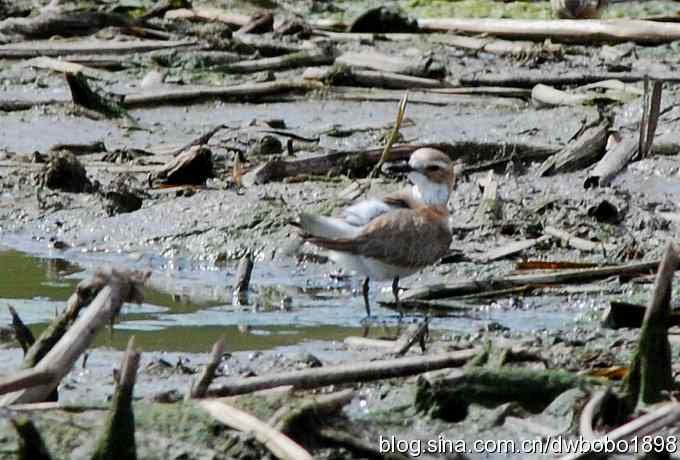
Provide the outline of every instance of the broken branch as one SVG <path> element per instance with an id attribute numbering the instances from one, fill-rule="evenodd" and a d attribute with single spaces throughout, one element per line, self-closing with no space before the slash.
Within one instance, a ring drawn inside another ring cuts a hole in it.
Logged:
<path id="1" fill-rule="evenodd" d="M 470 349 L 435 355 L 381 360 L 362 363 L 346 364 L 282 373 L 277 375 L 253 377 L 234 381 L 208 391 L 206 396 L 211 397 L 230 396 L 283 386 L 292 386 L 298 389 L 307 389 L 346 383 L 352 383 L 413 375 L 437 369 L 460 366 L 476 355 L 478 349 Z"/>
<path id="2" fill-rule="evenodd" d="M 256 439 L 265 445 L 265 446 L 273 455 L 282 460 L 312 460 L 313 458 L 308 452 L 296 443 L 286 436 L 255 417 L 247 413 L 229 405 L 222 401 L 210 400 L 204 400 L 198 404 L 213 417 L 222 423 L 230 427 L 244 432 L 253 433 Z"/>

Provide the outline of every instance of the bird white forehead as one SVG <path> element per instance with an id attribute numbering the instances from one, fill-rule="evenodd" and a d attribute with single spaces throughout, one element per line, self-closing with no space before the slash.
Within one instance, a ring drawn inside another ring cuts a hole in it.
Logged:
<path id="1" fill-rule="evenodd" d="M 429 166 L 436 165 L 444 168 L 448 168 L 450 164 L 450 159 L 441 151 L 431 148 L 420 148 L 412 153 L 409 162 L 410 166 L 415 169 L 420 169 Z"/>

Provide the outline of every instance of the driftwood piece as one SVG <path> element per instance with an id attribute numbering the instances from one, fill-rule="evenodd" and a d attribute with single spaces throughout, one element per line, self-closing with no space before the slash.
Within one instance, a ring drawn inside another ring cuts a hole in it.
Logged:
<path id="1" fill-rule="evenodd" d="M 121 364 L 120 375 L 111 403 L 111 408 L 101 436 L 91 460 L 137 460 L 135 436 L 135 423 L 132 402 L 133 391 L 140 360 L 140 353 L 134 349 L 134 336 L 129 339 L 126 351 Z"/>
<path id="2" fill-rule="evenodd" d="M 427 319 L 412 327 L 408 327 L 405 331 L 394 344 L 391 350 L 391 354 L 396 357 L 404 356 L 413 345 L 420 342 L 422 347 L 425 343 L 425 340 L 429 333 L 429 319 Z"/>
<path id="3" fill-rule="evenodd" d="M 532 103 L 535 107 L 540 108 L 559 106 L 574 106 L 583 105 L 586 103 L 593 102 L 593 98 L 591 95 L 583 93 L 569 93 L 565 91 L 562 91 L 545 84 L 537 84 L 532 90 Z"/>
<path id="4" fill-rule="evenodd" d="M 246 25 L 251 21 L 252 17 L 250 16 L 236 13 L 216 8 L 196 6 L 190 9 L 183 8 L 167 11 L 164 16 L 166 20 L 175 20 L 180 19 L 201 22 L 220 22 L 232 26 L 240 27 Z"/>
<path id="5" fill-rule="evenodd" d="M 207 397 L 216 397 L 237 395 L 272 388 L 290 385 L 298 389 L 305 389 L 316 388 L 324 386 L 368 381 L 413 375 L 433 370 L 459 366 L 476 355 L 478 349 L 470 349 L 434 355 L 391 359 L 359 363 L 345 364 L 281 373 L 277 375 L 253 377 L 234 381 L 208 391 Z"/>
<path id="6" fill-rule="evenodd" d="M 550 238 L 545 236 L 539 238 L 514 241 L 504 245 L 490 249 L 487 251 L 479 254 L 475 254 L 470 257 L 472 260 L 484 263 L 502 259 L 514 255 L 531 248 L 538 244 L 548 240 Z"/>
<path id="7" fill-rule="evenodd" d="M 523 99 L 529 99 L 531 95 L 531 91 L 523 88 L 499 87 L 453 87 L 449 88 L 433 89 L 428 92 L 434 94 L 453 95 L 484 96 L 493 96 Z"/>
<path id="8" fill-rule="evenodd" d="M 298 40 L 293 41 L 280 38 L 275 38 L 268 35 L 250 34 L 239 33 L 233 37 L 233 41 L 242 47 L 258 54 L 264 57 L 271 57 L 300 52 L 317 46 L 309 42 L 303 42 L 301 45 Z"/>
<path id="9" fill-rule="evenodd" d="M 48 370 L 24 369 L 13 374 L 13 375 L 0 378 L 0 395 L 9 393 L 40 385 L 44 385 L 50 382 L 54 379 L 54 374 Z"/>
<path id="10" fill-rule="evenodd" d="M 274 27 L 274 36 L 280 37 L 287 36 L 294 36 L 303 39 L 309 39 L 313 32 L 312 27 L 303 19 L 298 17 L 285 20 Z"/>
<path id="11" fill-rule="evenodd" d="M 642 326 L 647 306 L 617 301 L 610 301 L 609 305 L 602 315 L 601 322 L 602 326 L 613 329 L 624 328 L 639 328 Z M 668 327 L 680 326 L 680 312 L 672 310 L 670 313 Z"/>
<path id="12" fill-rule="evenodd" d="M 213 417 L 222 423 L 237 430 L 253 434 L 257 440 L 264 444 L 265 446 L 273 455 L 282 460 L 312 460 L 313 458 L 308 452 L 296 443 L 286 436 L 255 417 L 245 412 L 231 406 L 222 401 L 210 400 L 204 400 L 198 404 Z"/>
<path id="13" fill-rule="evenodd" d="M 459 420 L 466 415 L 468 405 L 474 402 L 482 404 L 497 404 L 514 401 L 534 409 L 548 404 L 556 397 L 568 389 L 600 384 L 598 380 L 581 377 L 568 372 L 557 370 L 548 370 L 544 371 L 520 368 L 498 368 L 472 367 L 464 370 L 455 370 L 445 377 L 436 377 L 428 379 L 427 375 L 419 380 L 415 400 L 416 408 L 433 416 L 447 420 Z"/>
<path id="14" fill-rule="evenodd" d="M 25 325 L 21 319 L 13 306 L 8 305 L 8 309 L 12 318 L 12 326 L 16 340 L 18 341 L 25 355 L 29 349 L 35 342 L 35 338 L 31 330 Z"/>
<path id="15" fill-rule="evenodd" d="M 634 133 L 628 131 L 621 133 L 621 141 L 605 154 L 585 180 L 584 187 L 588 188 L 608 185 L 619 172 L 635 157 L 643 158 L 650 152 L 654 137 L 660 112 L 661 82 L 657 80 L 650 85 L 649 80 L 645 79 L 645 90 L 642 99 L 642 115 L 638 131 L 637 139 Z"/>
<path id="16" fill-rule="evenodd" d="M 378 39 L 390 42 L 413 42 L 417 40 L 430 37 L 419 33 L 403 33 L 398 32 L 381 34 L 377 36 L 373 33 L 352 33 L 340 30 L 341 29 L 332 30 L 332 28 L 324 28 L 317 26 L 321 21 L 317 21 L 312 24 L 316 28 L 315 32 L 316 40 L 322 41 L 343 42 L 370 42 Z"/>
<path id="17" fill-rule="evenodd" d="M 590 165 L 601 158 L 605 151 L 609 129 L 609 125 L 605 121 L 596 125 L 586 128 L 579 136 L 576 140 L 570 143 L 563 149 L 543 162 L 538 171 L 539 176 L 550 176 L 556 174 L 575 171 Z"/>
<path id="18" fill-rule="evenodd" d="M 258 83 L 248 83 L 227 87 L 203 87 L 191 89 L 173 89 L 127 95 L 123 101 L 123 105 L 130 108 L 144 106 L 144 107 L 160 105 L 199 103 L 211 99 L 237 99 L 242 102 L 246 100 L 251 101 L 283 93 L 301 92 L 303 93 L 322 88 L 318 83 L 306 81 L 284 80 L 270 82 Z"/>
<path id="19" fill-rule="evenodd" d="M 592 251 L 610 251 L 616 248 L 614 246 L 603 243 L 597 243 L 575 236 L 564 230 L 549 226 L 543 227 L 543 232 L 549 235 L 559 239 L 565 242 L 570 246 L 581 251 L 591 252 Z"/>
<path id="20" fill-rule="evenodd" d="M 469 76 L 462 76 L 457 80 L 460 85 L 473 87 L 482 86 L 524 88 L 533 88 L 540 83 L 554 87 L 569 86 L 579 86 L 598 83 L 604 80 L 618 80 L 624 83 L 633 83 L 643 81 L 647 78 L 652 76 L 656 79 L 672 82 L 680 82 L 680 76 L 669 71 L 661 73 L 656 72 L 650 75 L 642 73 L 573 73 L 567 72 L 557 75 L 538 74 L 534 72 L 524 72 L 516 70 L 512 72 L 500 72 L 492 74 L 485 73 L 473 74 Z"/>
<path id="21" fill-rule="evenodd" d="M 209 148 L 201 146 L 195 146 L 174 158 L 164 165 L 161 169 L 149 174 L 148 179 L 149 188 L 155 188 L 160 186 L 181 185 L 203 185 L 207 179 L 213 176 L 213 170 L 212 153 Z"/>
<path id="22" fill-rule="evenodd" d="M 325 66 L 333 63 L 335 58 L 335 52 L 331 49 L 326 48 L 324 49 L 315 48 L 296 52 L 280 56 L 235 62 L 220 66 L 215 69 L 227 73 L 243 74 L 264 71 L 278 71 L 292 69 L 302 67 Z"/>
<path id="23" fill-rule="evenodd" d="M 24 404 L 17 404 L 10 406 L 11 410 L 19 412 L 37 412 L 60 411 L 68 413 L 81 413 L 89 411 L 107 411 L 108 407 L 104 405 L 92 404 L 78 404 L 62 403 L 54 401 L 55 402 L 47 402 Z"/>
<path id="24" fill-rule="evenodd" d="M 635 157 L 638 152 L 639 141 L 633 132 L 626 131 L 621 133 L 621 139 L 610 149 L 604 155 L 589 174 L 584 183 L 585 188 L 607 186 L 629 162 Z"/>
<path id="25" fill-rule="evenodd" d="M 63 336 L 35 367 L 36 371 L 44 371 L 50 373 L 53 377 L 49 383 L 33 387 L 6 395 L 0 400 L 0 406 L 22 403 L 40 402 L 46 398 L 70 370 L 80 356 L 92 342 L 97 332 L 105 325 L 111 323 L 124 303 L 130 301 L 142 301 L 140 285 L 149 277 L 150 273 L 132 272 L 120 272 L 113 269 L 106 272 L 100 271 L 97 275 L 107 280 L 106 285 L 102 288 L 86 310 L 74 323 Z"/>
<path id="26" fill-rule="evenodd" d="M 631 276 L 649 273 L 659 267 L 659 261 L 654 261 L 612 266 L 600 267 L 587 269 L 565 270 L 549 274 L 514 275 L 491 279 L 466 281 L 445 285 L 441 284 L 411 289 L 402 296 L 402 300 L 429 300 L 462 296 L 500 289 L 509 289 L 515 287 L 530 285 L 554 285 L 574 283 L 587 283 L 614 276 Z"/>
<path id="27" fill-rule="evenodd" d="M 0 101 L 0 111 L 7 112 L 28 110 L 34 107 L 57 105 L 64 105 L 68 103 L 68 100 L 64 99 L 43 98 L 36 100 L 4 100 Z"/>
<path id="28" fill-rule="evenodd" d="M 125 55 L 148 52 L 158 50 L 178 49 L 192 47 L 198 42 L 185 40 L 177 41 L 149 40 L 132 41 L 86 40 L 71 42 L 55 42 L 47 40 L 39 40 L 12 44 L 0 45 L 0 59 L 23 59 L 34 58 L 43 56 L 52 57 L 68 56 L 72 60 L 75 56 L 110 55 Z"/>
<path id="29" fill-rule="evenodd" d="M 0 34 L 13 35 L 19 35 L 28 39 L 36 39 L 49 38 L 55 35 L 65 36 L 77 36 L 88 35 L 107 27 L 127 27 L 133 25 L 123 16 L 109 13 L 94 11 L 59 12 L 51 9 L 43 11 L 39 16 L 24 18 L 7 18 L 0 22 Z"/>
<path id="30" fill-rule="evenodd" d="M 316 396 L 299 401 L 295 401 L 285 405 L 274 414 L 269 421 L 269 424 L 276 430 L 295 439 L 300 435 L 307 434 L 311 428 L 312 431 L 322 419 L 321 417 L 326 417 L 337 413 L 353 399 L 355 395 L 355 390 L 348 389 L 332 393 Z"/>
<path id="31" fill-rule="evenodd" d="M 201 398 L 205 396 L 207 390 L 214 378 L 224 353 L 225 343 L 225 339 L 219 339 L 213 346 L 209 360 L 196 381 L 192 386 L 189 394 L 190 398 Z"/>
<path id="32" fill-rule="evenodd" d="M 403 301 L 401 298 L 399 303 L 393 302 L 380 302 L 381 306 L 394 310 L 401 314 L 405 312 L 416 312 L 424 314 L 429 317 L 445 317 L 467 315 L 474 309 L 474 306 L 460 302 L 445 301 L 441 300 L 434 301 L 412 300 Z"/>
<path id="33" fill-rule="evenodd" d="M 162 17 L 169 11 L 176 9 L 182 9 L 191 8 L 191 4 L 189 0 L 160 0 L 142 14 L 136 21 L 137 24 L 144 24 L 151 19 Z"/>
<path id="34" fill-rule="evenodd" d="M 472 37 L 449 34 L 436 34 L 430 40 L 434 42 L 465 49 L 501 55 L 511 55 L 521 57 L 559 56 L 563 49 L 561 45 L 552 43 L 548 41 L 541 43 L 530 41 L 503 40 L 492 37 Z"/>
<path id="35" fill-rule="evenodd" d="M 259 13 L 253 16 L 247 23 L 240 27 L 237 33 L 248 34 L 261 34 L 273 31 L 274 17 L 271 12 L 265 11 L 266 12 Z"/>
<path id="36" fill-rule="evenodd" d="M 73 322 L 74 322 L 83 308 L 92 301 L 107 283 L 109 278 L 105 272 L 101 271 L 96 273 L 93 277 L 88 278 L 81 281 L 76 288 L 75 292 L 69 297 L 66 307 L 50 324 L 41 334 L 36 341 L 26 353 L 22 365 L 23 368 L 32 368 L 59 342 Z"/>
<path id="37" fill-rule="evenodd" d="M 40 57 L 34 58 L 22 64 L 24 66 L 50 70 L 57 72 L 74 74 L 79 73 L 91 78 L 96 78 L 106 80 L 112 80 L 116 78 L 112 73 L 104 70 L 94 68 L 81 64 L 64 60 L 44 56 Z"/>
<path id="38" fill-rule="evenodd" d="M 441 106 L 463 104 L 467 102 L 479 102 L 478 96 L 490 97 L 489 104 L 498 107 L 507 107 L 518 108 L 519 104 L 514 99 L 527 99 L 530 95 L 530 91 L 519 88 L 481 87 L 454 87 L 450 88 L 431 88 L 409 89 L 409 103 L 414 104 L 423 104 Z M 324 89 L 324 95 L 330 99 L 353 101 L 399 101 L 403 94 L 402 90 L 378 88 L 363 88 L 355 86 L 331 86 Z"/>
<path id="39" fill-rule="evenodd" d="M 396 342 L 393 340 L 377 339 L 373 339 L 364 337 L 354 336 L 349 336 L 343 339 L 343 343 L 351 347 L 362 348 L 374 348 L 388 350 L 393 350 Z"/>
<path id="40" fill-rule="evenodd" d="M 10 418 L 10 422 L 19 436 L 17 458 L 19 460 L 51 460 L 52 458 L 39 432 L 31 420 L 24 416 L 17 418 Z"/>
<path id="41" fill-rule="evenodd" d="M 335 63 L 347 66 L 365 68 L 384 72 L 408 75 L 419 77 L 440 79 L 445 77 L 446 73 L 445 67 L 430 56 L 424 56 L 415 59 L 385 54 L 373 51 L 367 51 L 363 52 L 346 52 L 336 58 Z"/>
<path id="42" fill-rule="evenodd" d="M 307 80 L 303 81 L 278 81 L 259 83 L 249 83 L 223 88 L 208 87 L 204 86 L 179 89 L 148 90 L 141 93 L 126 95 L 123 104 L 130 108 L 166 105 L 199 103 L 212 99 L 220 99 L 230 101 L 253 101 L 266 100 L 270 102 L 274 100 L 294 101 L 309 97 L 304 95 L 315 90 L 324 89 L 322 96 L 327 99 L 354 101 L 399 101 L 404 91 L 396 90 L 340 86 L 324 87 L 321 82 Z M 469 102 L 478 102 L 478 96 L 495 97 L 488 102 L 497 107 L 518 108 L 518 102 L 512 99 L 527 99 L 531 92 L 520 88 L 483 87 L 471 88 L 438 88 L 409 90 L 409 102 L 413 104 L 423 104 L 439 106 L 453 105 Z M 67 99 L 41 98 L 24 100 L 0 100 L 0 111 L 14 111 L 25 110 L 36 107 L 68 103 Z M 527 144 L 507 143 L 505 148 L 517 146 L 523 151 Z M 560 147 L 545 145 L 552 152 L 559 151 Z M 672 145 L 665 148 L 673 153 L 676 148 Z M 498 142 L 481 145 L 503 145 Z M 542 161 L 546 157 L 541 155 L 537 158 Z M 474 146 L 474 142 L 468 141 Z"/>
<path id="43" fill-rule="evenodd" d="M 670 315 L 670 305 L 673 275 L 680 265 L 680 258 L 673 243 L 669 242 L 666 247 L 662 260 L 658 268 L 656 280 L 645 313 L 636 350 L 629 366 L 630 370 L 626 378 L 626 397 L 631 408 L 641 405 L 652 404 L 666 399 L 668 394 L 673 389 L 673 379 L 671 361 L 671 348 L 668 339 L 668 330 Z"/>
<path id="44" fill-rule="evenodd" d="M 234 63 L 243 60 L 243 56 L 238 53 L 230 51 L 205 50 L 197 50 L 192 48 L 189 52 L 182 52 L 185 50 L 179 50 L 173 49 L 156 51 L 149 54 L 149 59 L 163 67 L 182 68 L 202 68 L 211 67 Z"/>
<path id="45" fill-rule="evenodd" d="M 236 282 L 233 289 L 232 301 L 234 305 L 246 305 L 248 302 L 248 293 L 252 271 L 254 266 L 252 255 L 249 252 L 243 256 L 239 262 L 236 277 Z"/>
<path id="46" fill-rule="evenodd" d="M 333 176 L 345 174 L 352 176 L 364 176 L 371 171 L 382 155 L 383 149 L 370 149 L 339 152 L 297 160 L 272 160 L 247 173 L 244 177 L 245 185 L 261 184 L 273 181 L 279 181 L 289 177 L 304 175 L 314 175 Z M 498 157 L 504 151 L 515 151 L 514 158 L 524 161 L 544 160 L 559 149 L 548 145 L 516 144 L 506 144 L 494 142 L 482 143 L 467 141 L 462 141 L 454 143 L 403 144 L 392 147 L 390 155 L 393 161 L 407 160 L 413 151 L 422 147 L 431 147 L 441 150 L 446 153 L 454 160 L 462 160 L 466 162 L 474 162 L 483 159 Z M 409 92 L 409 103 L 414 95 Z M 502 162 L 510 160 L 503 158 Z"/>
<path id="47" fill-rule="evenodd" d="M 652 412 L 648 413 L 610 431 L 604 436 L 595 440 L 601 445 L 612 445 L 616 447 L 619 440 L 631 440 L 634 438 L 641 440 L 646 436 L 658 433 L 665 428 L 673 426 L 680 420 L 680 403 L 675 402 L 666 404 Z M 596 453 L 590 450 L 585 450 L 563 456 L 558 460 L 591 460 L 617 453 L 609 451 Z M 629 446 L 633 444 L 631 442 L 624 444 Z"/>
<path id="48" fill-rule="evenodd" d="M 486 34 L 498 37 L 512 39 L 524 39 L 540 41 L 548 39 L 554 42 L 582 43 L 588 45 L 605 42 L 622 42 L 631 41 L 641 44 L 658 44 L 671 42 L 680 39 L 680 25 L 678 24 L 626 19 L 616 20 L 562 20 L 558 21 L 548 20 L 496 19 L 435 18 L 431 19 L 422 19 L 418 21 L 420 28 L 426 31 L 449 32 L 472 34 Z"/>
<path id="49" fill-rule="evenodd" d="M 542 84 L 537 84 L 532 90 L 532 95 L 531 100 L 533 105 L 538 108 L 558 106 L 568 106 L 591 105 L 598 103 L 621 102 L 628 102 L 637 98 L 641 93 L 638 88 L 632 86 L 617 80 L 604 80 L 599 82 L 581 86 L 569 91 L 560 90 L 548 85 Z"/>
<path id="50" fill-rule="evenodd" d="M 321 81 L 327 84 L 334 85 L 356 86 L 395 89 L 436 88 L 441 88 L 449 86 L 446 82 L 430 78 L 419 77 L 391 72 L 368 70 L 363 70 L 340 66 L 335 66 L 328 68 L 310 68 L 304 71 L 303 78 L 307 80 Z"/>

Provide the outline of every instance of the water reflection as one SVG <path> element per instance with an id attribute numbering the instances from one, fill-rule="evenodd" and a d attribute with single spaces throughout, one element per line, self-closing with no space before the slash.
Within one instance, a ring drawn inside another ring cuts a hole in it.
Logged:
<path id="1" fill-rule="evenodd" d="M 256 303 L 256 313 L 252 312 L 253 306 L 233 307 L 218 299 L 194 301 L 191 296 L 181 293 L 169 293 L 146 287 L 144 294 L 145 303 L 141 305 L 126 305 L 117 324 L 100 334 L 96 340 L 96 345 L 124 349 L 130 336 L 135 334 L 139 346 L 146 350 L 200 352 L 208 351 L 216 340 L 225 336 L 230 351 L 267 349 L 278 346 L 294 345 L 306 340 L 341 340 L 346 336 L 360 334 L 362 329 L 338 325 L 307 324 L 298 315 L 282 316 L 277 306 L 281 304 L 281 298 L 288 298 L 291 293 L 288 289 L 267 288 L 251 296 Z M 18 251 L 0 251 L 0 325 L 8 325 L 12 320 L 5 305 L 13 305 L 23 320 L 37 336 L 64 305 L 80 280 L 87 275 L 81 268 L 62 259 L 36 258 Z"/>
<path id="2" fill-rule="evenodd" d="M 183 272 L 179 275 L 166 272 L 154 273 L 151 282 L 158 288 L 145 287 L 143 305 L 126 305 L 114 329 L 101 334 L 96 341 L 97 345 L 124 348 L 128 337 L 134 334 L 144 350 L 186 351 L 207 352 L 216 340 L 225 336 L 229 350 L 255 350 L 295 344 L 308 340 L 341 340 L 350 335 L 369 335 L 373 337 L 395 337 L 403 325 L 423 318 L 422 309 L 410 310 L 408 301 L 396 312 L 376 302 L 370 330 L 363 330 L 364 307 L 360 296 L 352 296 L 351 283 L 330 282 L 323 274 L 306 274 L 305 285 L 300 286 L 300 278 L 272 277 L 266 266 L 256 277 L 249 295 L 250 305 L 232 305 L 229 273 L 223 271 Z M 88 274 L 79 267 L 60 259 L 38 258 L 14 251 L 0 251 L 0 326 L 8 325 L 12 321 L 5 305 L 13 305 L 23 320 L 37 335 L 64 305 L 79 281 Z M 497 323 L 512 330 L 558 329 L 578 320 L 574 314 L 573 301 L 545 296 L 533 298 L 520 308 L 502 302 L 475 304 L 447 301 L 428 302 L 427 309 L 431 317 L 431 329 L 445 329 L 448 334 L 469 334 L 484 327 L 486 323 Z M 601 296 L 587 297 L 590 311 L 594 311 L 603 300 Z M 389 333 L 382 325 L 398 329 Z"/>

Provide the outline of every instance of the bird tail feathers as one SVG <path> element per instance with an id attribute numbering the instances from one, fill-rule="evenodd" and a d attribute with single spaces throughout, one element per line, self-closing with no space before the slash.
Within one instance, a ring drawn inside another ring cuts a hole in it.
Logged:
<path id="1" fill-rule="evenodd" d="M 360 232 L 360 228 L 351 225 L 340 219 L 313 215 L 305 213 L 301 213 L 297 227 L 301 228 L 306 235 L 302 235 L 307 239 L 311 239 L 315 238 L 327 240 L 342 239 L 348 239 L 356 237 Z"/>

